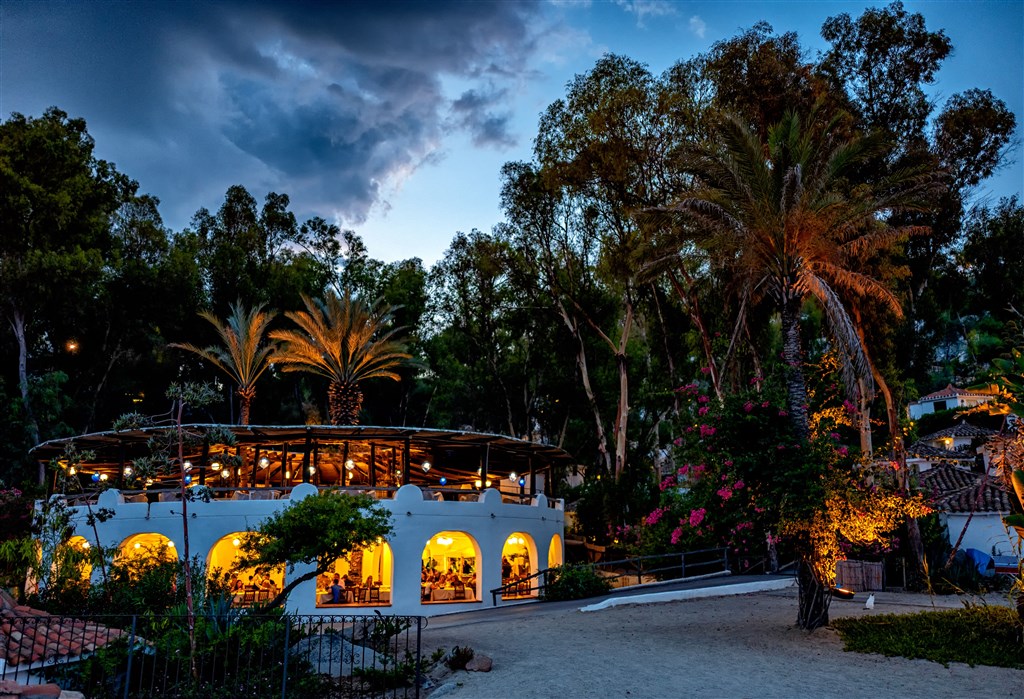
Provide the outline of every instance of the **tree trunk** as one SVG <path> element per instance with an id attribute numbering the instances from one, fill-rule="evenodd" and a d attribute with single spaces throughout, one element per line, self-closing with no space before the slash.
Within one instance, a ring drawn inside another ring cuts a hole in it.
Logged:
<path id="1" fill-rule="evenodd" d="M 24 315 L 16 308 L 11 311 L 10 322 L 18 343 L 18 370 L 19 384 L 23 408 L 25 415 L 26 428 L 33 446 L 37 445 L 41 442 L 39 427 L 32 410 L 27 372 L 27 359 L 28 355 Z M 38 485 L 44 485 L 46 478 L 46 467 L 41 461 L 38 468 Z"/>
<path id="2" fill-rule="evenodd" d="M 633 318 L 633 308 L 627 299 L 626 304 L 626 315 L 620 337 L 619 347 L 616 353 L 616 361 L 619 377 L 619 383 L 620 389 L 615 429 L 616 449 L 615 474 L 616 482 L 621 476 L 626 464 L 626 452 L 628 444 L 627 431 L 629 407 L 628 403 L 629 393 L 628 372 L 626 350 Z"/>
<path id="3" fill-rule="evenodd" d="M 358 425 L 360 412 L 363 400 L 362 392 L 357 384 L 332 382 L 328 388 L 329 418 L 332 425 Z"/>
<path id="4" fill-rule="evenodd" d="M 250 419 L 251 403 L 255 396 L 255 388 L 252 386 L 238 389 L 238 393 L 240 400 L 240 424 L 244 426 L 249 425 Z"/>
<path id="5" fill-rule="evenodd" d="M 669 270 L 669 278 L 680 299 L 687 305 L 691 319 L 698 329 L 701 339 L 702 347 L 709 370 L 713 389 L 719 401 L 723 400 L 719 370 L 714 358 L 711 339 L 704 323 L 699 303 L 699 299 L 693 291 L 692 281 L 680 264 L 680 271 L 689 286 L 685 291 L 673 272 Z"/>
<path id="6" fill-rule="evenodd" d="M 782 295 L 781 321 L 783 341 L 783 358 L 786 365 L 786 376 L 789 416 L 797 437 L 804 441 L 809 437 L 808 396 L 805 379 L 802 368 L 802 345 L 799 324 L 799 315 L 801 304 L 801 297 L 794 289 L 785 289 Z"/>
<path id="7" fill-rule="evenodd" d="M 830 588 L 816 578 L 810 562 L 806 557 L 802 557 L 798 564 L 797 576 L 798 586 L 798 613 L 797 624 L 799 628 L 810 631 L 827 625 L 829 621 L 829 607 L 831 599 Z"/>
<path id="8" fill-rule="evenodd" d="M 558 302 L 558 307 L 563 320 L 577 342 L 577 351 L 576 362 L 584 389 L 595 420 L 598 451 L 601 457 L 606 473 L 612 472 L 610 455 L 607 448 L 607 438 L 599 408 L 590 381 L 589 373 L 586 359 L 585 348 L 578 324 L 571 319 L 561 302 Z"/>

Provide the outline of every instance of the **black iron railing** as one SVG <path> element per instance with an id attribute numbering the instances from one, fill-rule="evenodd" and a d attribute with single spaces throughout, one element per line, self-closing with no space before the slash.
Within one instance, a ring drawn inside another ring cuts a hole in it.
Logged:
<path id="1" fill-rule="evenodd" d="M 724 575 L 730 573 L 728 548 L 720 547 L 679 553 L 671 553 L 636 557 L 614 561 L 580 564 L 599 572 L 615 589 L 642 584 L 683 579 L 709 575 Z M 493 604 L 497 604 L 498 597 L 515 600 L 534 597 L 536 593 L 542 593 L 552 575 L 557 574 L 557 568 L 549 568 L 507 583 L 491 591 Z"/>
<path id="2" fill-rule="evenodd" d="M 195 628 L 196 650 L 192 655 L 185 616 L 112 616 L 80 618 L 49 616 L 5 616 L 0 619 L 0 679 L 29 684 L 52 682 L 95 699 L 214 697 L 316 698 L 321 697 L 419 697 L 422 675 L 420 637 L 427 620 L 422 617 L 377 615 L 313 616 L 254 614 L 234 610 L 226 615 L 198 615 Z"/>

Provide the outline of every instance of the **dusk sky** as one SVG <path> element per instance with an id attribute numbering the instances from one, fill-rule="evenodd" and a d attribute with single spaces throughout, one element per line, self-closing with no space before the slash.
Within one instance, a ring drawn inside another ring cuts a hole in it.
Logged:
<path id="1" fill-rule="evenodd" d="M 818 32 L 824 20 L 843 11 L 857 18 L 864 8 L 886 3 L 840 2 L 666 2 L 659 0 L 553 0 L 549 2 L 273 3 L 236 0 L 213 2 L 0 2 L 0 115 L 18 112 L 36 117 L 52 104 L 87 122 L 98 152 L 162 201 L 161 212 L 168 227 L 181 231 L 199 207 L 217 210 L 229 185 L 243 184 L 260 202 L 269 190 L 288 194 L 300 221 L 316 214 L 359 232 L 374 257 L 388 261 L 417 256 L 429 265 L 440 258 L 456 231 L 488 230 L 499 221 L 499 169 L 505 161 L 529 159 L 540 112 L 565 93 L 566 83 L 608 51 L 643 61 L 656 74 L 765 19 L 779 32 L 796 31 L 811 54 L 826 47 Z M 906 10 L 923 13 L 929 30 L 944 29 L 955 46 L 929 93 L 940 105 L 953 94 L 972 87 L 987 88 L 1007 103 L 1019 122 L 1012 162 L 975 195 L 990 202 L 1024 190 L 1020 125 L 1024 118 L 1024 1 L 906 1 Z"/>

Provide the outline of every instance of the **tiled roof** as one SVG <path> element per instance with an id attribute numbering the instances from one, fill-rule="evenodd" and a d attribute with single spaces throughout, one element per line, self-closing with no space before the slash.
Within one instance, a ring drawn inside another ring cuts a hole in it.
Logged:
<path id="1" fill-rule="evenodd" d="M 937 460 L 947 460 L 965 462 L 975 462 L 975 456 L 966 452 L 949 450 L 936 447 L 918 441 L 907 447 L 907 453 L 908 457 L 913 457 Z"/>
<path id="2" fill-rule="evenodd" d="M 953 426 L 930 434 L 921 438 L 921 441 L 928 441 L 948 437 L 977 438 L 986 438 L 996 433 L 996 431 L 987 428 L 974 426 L 962 420 Z"/>
<path id="3" fill-rule="evenodd" d="M 52 615 L 46 612 L 20 605 L 7 593 L 0 589 L 0 658 L 12 667 L 24 663 L 34 663 L 57 658 L 74 657 L 89 653 L 121 636 L 127 632 L 88 621 Z"/>
<path id="4" fill-rule="evenodd" d="M 915 402 L 934 400 L 959 396 L 986 397 L 993 397 L 992 393 L 985 391 L 972 391 L 955 387 L 950 383 L 945 388 L 921 397 Z"/>
<path id="5" fill-rule="evenodd" d="M 985 478 L 980 474 L 964 470 L 951 465 L 942 465 L 921 474 L 921 485 L 925 494 L 931 496 L 937 509 L 952 513 L 1007 513 L 1012 512 L 1007 495 L 998 480 L 991 477 Z"/>

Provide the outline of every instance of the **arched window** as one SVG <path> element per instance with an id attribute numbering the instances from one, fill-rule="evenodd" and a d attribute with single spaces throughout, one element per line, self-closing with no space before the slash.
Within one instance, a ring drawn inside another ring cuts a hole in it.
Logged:
<path id="1" fill-rule="evenodd" d="M 262 572 L 252 569 L 243 569 L 237 572 L 232 570 L 238 557 L 238 549 L 245 532 L 235 532 L 222 537 L 211 549 L 207 559 L 207 578 L 215 585 L 221 585 L 232 594 L 233 603 L 237 606 L 251 606 L 255 604 L 267 602 L 278 594 L 284 586 L 285 568 L 281 566 Z"/>
<path id="2" fill-rule="evenodd" d="M 392 601 L 392 586 L 394 562 L 391 548 L 387 542 L 382 541 L 367 548 L 354 550 L 348 556 L 336 560 L 329 572 L 318 577 L 316 587 L 316 606 L 321 607 L 332 607 L 340 605 L 357 606 L 389 606 Z"/>
<path id="3" fill-rule="evenodd" d="M 475 601 L 480 598 L 479 546 L 473 538 L 464 532 L 444 531 L 437 533 L 428 540 L 423 550 L 421 562 L 421 599 L 423 603 L 437 603 Z"/>
<path id="4" fill-rule="evenodd" d="M 563 559 L 563 547 L 561 538 L 558 534 L 554 534 L 551 540 L 548 551 L 548 568 L 551 568 L 562 565 Z"/>
<path id="5" fill-rule="evenodd" d="M 514 532 L 505 539 L 502 550 L 501 566 L 502 570 L 502 586 L 508 586 L 502 596 L 506 599 L 510 598 L 527 597 L 535 595 L 536 581 L 529 578 L 537 571 L 535 551 L 536 547 L 531 537 L 521 532 Z"/>

